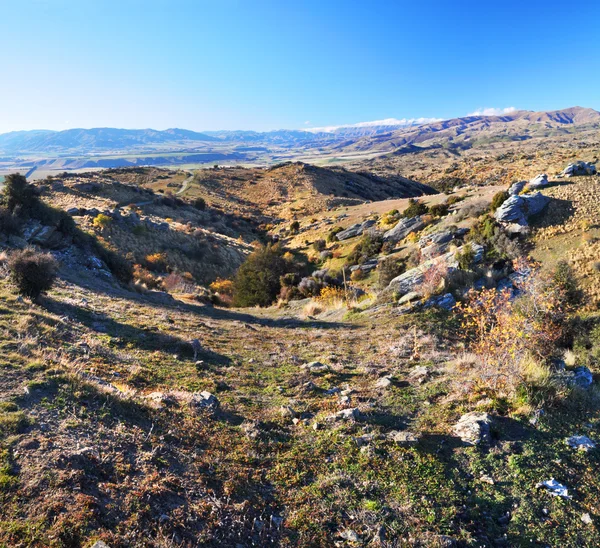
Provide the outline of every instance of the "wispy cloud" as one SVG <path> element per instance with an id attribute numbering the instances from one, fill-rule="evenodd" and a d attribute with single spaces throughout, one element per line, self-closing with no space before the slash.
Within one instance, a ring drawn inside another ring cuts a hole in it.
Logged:
<path id="1" fill-rule="evenodd" d="M 515 112 L 519 110 L 514 107 L 510 106 L 512 107 L 500 108 L 488 107 L 484 108 L 480 108 L 468 114 L 468 116 L 498 116 Z"/>
<path id="2" fill-rule="evenodd" d="M 305 131 L 317 133 L 318 132 L 322 132 L 331 133 L 341 129 L 352 128 L 358 128 L 382 126 L 387 126 L 402 127 L 419 125 L 441 121 L 444 119 L 440 118 L 430 118 L 423 117 L 419 118 L 402 118 L 404 119 L 389 118 L 381 120 L 363 122 L 334 126 L 317 127 L 311 128 L 306 128 Z"/>

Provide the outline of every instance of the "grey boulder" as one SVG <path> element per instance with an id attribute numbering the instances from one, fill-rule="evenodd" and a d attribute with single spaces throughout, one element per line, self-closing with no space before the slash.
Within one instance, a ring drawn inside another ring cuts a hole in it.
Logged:
<path id="1" fill-rule="evenodd" d="M 491 431 L 492 417 L 487 413 L 471 412 L 462 416 L 453 429 L 454 434 L 458 436 L 463 442 L 472 445 L 490 444 L 491 438 Z"/>
<path id="2" fill-rule="evenodd" d="M 400 219 L 395 227 L 385 232 L 383 236 L 384 241 L 398 242 L 403 239 L 411 233 L 422 229 L 425 225 L 425 223 L 420 215 L 412 218 Z"/>

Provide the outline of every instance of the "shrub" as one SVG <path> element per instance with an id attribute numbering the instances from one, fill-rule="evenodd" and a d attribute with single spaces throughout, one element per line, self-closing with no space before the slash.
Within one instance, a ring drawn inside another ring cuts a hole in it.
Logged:
<path id="1" fill-rule="evenodd" d="M 477 221 L 471 228 L 467 236 L 467 240 L 482 244 L 488 243 L 493 238 L 496 225 L 496 223 L 492 217 L 487 215 Z"/>
<path id="2" fill-rule="evenodd" d="M 206 202 L 204 198 L 200 197 L 197 197 L 193 202 L 193 207 L 194 207 L 199 210 L 202 211 L 206 209 Z"/>
<path id="3" fill-rule="evenodd" d="M 157 272 L 166 272 L 167 268 L 167 258 L 165 253 L 154 253 L 152 254 L 148 254 L 145 258 L 146 269 L 147 267 L 150 271 Z"/>
<path id="4" fill-rule="evenodd" d="M 346 259 L 346 264 L 351 265 L 358 264 L 362 264 L 370 258 L 379 253 L 383 245 L 383 239 L 381 235 L 377 235 L 368 233 L 363 235 L 361 239 L 355 246 Z"/>
<path id="5" fill-rule="evenodd" d="M 102 229 L 104 229 L 109 226 L 112 222 L 112 218 L 104 214 L 100 213 L 94 218 L 92 223 L 94 227 Z"/>
<path id="6" fill-rule="evenodd" d="M 490 211 L 495 212 L 509 197 L 508 191 L 500 191 L 493 196 L 490 206 Z"/>
<path id="7" fill-rule="evenodd" d="M 317 239 L 313 244 L 313 249 L 318 252 L 322 251 L 326 248 L 326 244 L 325 240 L 321 239 Z"/>
<path id="8" fill-rule="evenodd" d="M 379 274 L 379 287 L 382 289 L 386 288 L 393 279 L 406 271 L 406 260 L 395 257 L 388 257 L 379 262 L 378 268 Z"/>
<path id="9" fill-rule="evenodd" d="M 221 295 L 232 296 L 234 289 L 234 285 L 232 280 L 218 278 L 218 279 L 210 284 L 210 288 L 212 291 Z"/>
<path id="10" fill-rule="evenodd" d="M 479 391 L 495 397 L 513 397 L 532 374 L 531 360 L 543 361 L 552 355 L 557 343 L 564 334 L 565 322 L 565 309 L 564 294 L 553 280 L 543 277 L 536 265 L 521 260 L 515 262 L 515 270 L 523 274 L 519 299 L 513 299 L 510 291 L 484 290 L 470 295 L 466 302 L 458 305 L 457 310 L 462 318 L 463 335 L 470 346 L 470 350 L 479 357 L 478 366 L 471 366 L 470 370 L 459 371 L 465 389 Z M 536 373 L 534 377 L 542 377 Z"/>
<path id="11" fill-rule="evenodd" d="M 283 257 L 283 249 L 277 244 L 270 244 L 256 250 L 248 256 L 246 260 L 239 268 L 234 283 L 234 305 L 239 306 L 269 306 L 277 296 L 281 288 L 280 278 L 287 273 L 291 265 Z"/>
<path id="12" fill-rule="evenodd" d="M 39 252 L 32 248 L 27 248 L 23 250 L 14 251 L 8 258 L 8 265 L 10 272 L 12 281 L 16 284 L 20 293 L 32 299 L 36 299 L 43 293 L 50 290 L 55 280 L 58 267 L 57 262 L 51 254 Z"/>
<path id="13" fill-rule="evenodd" d="M 417 292 L 421 294 L 426 298 L 428 298 L 439 293 L 445 284 L 449 269 L 445 261 L 441 260 L 435 260 L 423 273 L 423 279 L 416 290 Z"/>
<path id="14" fill-rule="evenodd" d="M 19 218 L 6 207 L 0 207 L 0 233 L 3 233 L 7 235 L 13 234 L 17 234 L 19 232 L 21 225 Z"/>
<path id="15" fill-rule="evenodd" d="M 16 207 L 20 206 L 28 208 L 32 205 L 32 203 L 36 198 L 35 188 L 27 182 L 26 177 L 18 173 L 14 173 L 5 177 L 3 196 L 3 202 L 11 213 L 14 211 Z"/>
<path id="16" fill-rule="evenodd" d="M 446 199 L 445 203 L 448 207 L 449 206 L 453 205 L 465 199 L 465 196 L 453 195 L 449 197 Z"/>
<path id="17" fill-rule="evenodd" d="M 577 304 L 581 299 L 581 293 L 573 270 L 569 264 L 565 261 L 559 261 L 556 266 L 552 274 L 552 281 L 556 286 L 563 293 L 565 301 L 569 304 Z"/>
<path id="18" fill-rule="evenodd" d="M 438 204 L 434 205 L 429 208 L 429 213 L 434 216 L 437 217 L 442 217 L 448 214 L 449 210 L 449 205 L 445 203 L 441 203 L 443 204 Z"/>
<path id="19" fill-rule="evenodd" d="M 152 289 L 157 289 L 161 287 L 161 282 L 160 278 L 157 278 L 150 272 L 142 266 L 136 263 L 133 268 L 133 276 L 136 283 L 142 284 L 146 287 Z"/>
<path id="20" fill-rule="evenodd" d="M 359 268 L 353 271 L 352 270 L 350 277 L 351 281 L 359 281 L 364 279 L 368 276 L 367 275 L 362 269 Z"/>
<path id="21" fill-rule="evenodd" d="M 290 231 L 292 234 L 296 234 L 298 233 L 300 228 L 300 224 L 298 220 L 294 221 L 290 224 Z"/>
<path id="22" fill-rule="evenodd" d="M 408 205 L 406 209 L 402 212 L 401 217 L 406 218 L 410 218 L 425 214 L 429 211 L 429 208 L 424 204 L 418 200 L 411 197 L 408 201 Z"/>
<path id="23" fill-rule="evenodd" d="M 330 230 L 327 237 L 327 242 L 331 243 L 334 242 L 338 241 L 337 234 L 342 231 L 344 231 L 342 227 L 337 226 Z"/>
<path id="24" fill-rule="evenodd" d="M 456 252 L 455 259 L 457 260 L 458 266 L 461 270 L 469 270 L 473 263 L 475 256 L 475 252 L 470 244 L 467 244 L 463 246 L 462 250 Z"/>

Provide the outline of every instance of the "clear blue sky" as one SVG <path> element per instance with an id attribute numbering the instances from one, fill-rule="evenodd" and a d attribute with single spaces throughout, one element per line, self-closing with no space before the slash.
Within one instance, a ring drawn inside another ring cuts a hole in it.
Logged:
<path id="1" fill-rule="evenodd" d="M 455 117 L 486 107 L 548 110 L 577 105 L 600 108 L 600 1 L 521 0 L 517 1 L 245 0 L 0 0 L 0 78 L 0 131 L 37 128 L 58 129 L 99 126 L 210 129 L 270 129 L 343 124 L 393 117 Z"/>

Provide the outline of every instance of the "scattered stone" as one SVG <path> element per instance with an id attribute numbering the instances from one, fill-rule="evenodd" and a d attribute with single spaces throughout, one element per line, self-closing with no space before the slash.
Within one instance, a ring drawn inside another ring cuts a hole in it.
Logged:
<path id="1" fill-rule="evenodd" d="M 389 440 L 396 442 L 394 443 L 409 445 L 413 445 L 417 443 L 419 439 L 418 435 L 408 431 L 389 431 L 386 436 Z"/>
<path id="2" fill-rule="evenodd" d="M 331 369 L 329 365 L 316 361 L 313 361 L 303 366 L 304 368 L 309 370 L 312 373 L 321 373 L 329 371 Z"/>
<path id="3" fill-rule="evenodd" d="M 192 407 L 199 408 L 208 409 L 213 411 L 218 409 L 220 405 L 219 401 L 214 395 L 207 391 L 203 391 L 199 393 L 194 393 L 191 398 L 191 402 Z"/>
<path id="4" fill-rule="evenodd" d="M 408 303 L 414 301 L 421 299 L 421 295 L 415 291 L 410 291 L 398 300 L 398 304 L 400 305 Z"/>
<path id="5" fill-rule="evenodd" d="M 355 441 L 359 447 L 361 447 L 370 444 L 375 438 L 376 437 L 372 434 L 365 434 L 354 438 Z"/>
<path id="6" fill-rule="evenodd" d="M 271 522 L 278 528 L 280 528 L 283 523 L 284 519 L 283 517 L 276 516 L 272 515 L 271 518 Z"/>
<path id="7" fill-rule="evenodd" d="M 291 406 L 287 406 L 283 405 L 280 409 L 280 413 L 283 418 L 289 418 L 294 419 L 297 415 L 297 414 Z"/>
<path id="8" fill-rule="evenodd" d="M 89 548 L 111 548 L 105 542 L 101 541 L 97 541 Z"/>
<path id="9" fill-rule="evenodd" d="M 441 308 L 447 310 L 452 310 L 456 305 L 456 300 L 451 293 L 447 293 L 438 297 L 434 297 L 430 299 L 426 302 L 425 307 L 436 307 Z"/>
<path id="10" fill-rule="evenodd" d="M 340 393 L 340 388 L 336 387 L 332 387 L 334 388 L 326 389 L 324 393 L 327 395 L 334 395 Z"/>
<path id="11" fill-rule="evenodd" d="M 424 366 L 415 366 L 409 375 L 409 378 L 413 381 L 421 384 L 425 381 L 429 374 L 429 369 Z"/>
<path id="12" fill-rule="evenodd" d="M 568 494 L 568 488 L 562 484 L 551 478 L 550 480 L 546 480 L 536 484 L 536 488 L 540 488 L 542 487 L 548 490 L 551 495 L 569 499 L 573 498 Z"/>
<path id="13" fill-rule="evenodd" d="M 480 477 L 480 481 L 487 483 L 491 485 L 494 485 L 495 483 L 494 479 L 491 476 L 483 474 Z"/>
<path id="14" fill-rule="evenodd" d="M 325 419 L 327 422 L 348 421 L 357 421 L 360 417 L 360 411 L 356 408 L 347 408 L 349 409 L 344 409 L 326 417 Z"/>
<path id="15" fill-rule="evenodd" d="M 573 382 L 577 385 L 583 388 L 587 388 L 592 384 L 593 380 L 593 376 L 591 372 L 587 367 L 583 366 L 579 366 L 573 370 L 574 375 Z"/>
<path id="16" fill-rule="evenodd" d="M 565 440 L 566 444 L 573 448 L 578 450 L 587 452 L 594 449 L 596 447 L 596 443 L 592 440 L 586 436 L 582 435 L 577 435 L 569 437 Z"/>
<path id="17" fill-rule="evenodd" d="M 583 513 L 581 517 L 581 521 L 587 525 L 589 525 L 593 523 L 593 521 L 589 513 Z"/>
<path id="18" fill-rule="evenodd" d="M 340 533 L 340 537 L 345 540 L 349 542 L 355 543 L 359 543 L 360 542 L 360 538 L 358 534 L 354 531 L 350 529 L 348 529 Z"/>
<path id="19" fill-rule="evenodd" d="M 304 383 L 301 388 L 301 392 L 305 393 L 306 394 L 314 392 L 318 390 L 318 387 L 311 381 L 307 381 L 309 382 Z"/>
<path id="20" fill-rule="evenodd" d="M 390 376 L 385 376 L 381 378 L 375 383 L 375 388 L 380 388 L 382 389 L 387 388 L 393 384 L 392 377 Z"/>
<path id="21" fill-rule="evenodd" d="M 488 413 L 482 412 L 471 412 L 462 416 L 453 428 L 453 432 L 465 443 L 472 445 L 489 444 L 491 440 L 490 430 L 492 419 Z"/>

